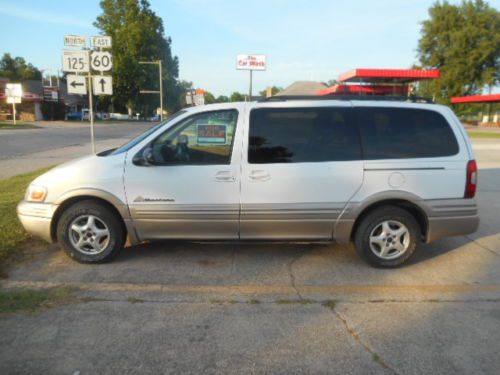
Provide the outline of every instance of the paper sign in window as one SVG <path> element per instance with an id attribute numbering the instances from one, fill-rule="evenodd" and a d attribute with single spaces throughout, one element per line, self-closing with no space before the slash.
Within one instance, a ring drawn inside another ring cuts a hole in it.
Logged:
<path id="1" fill-rule="evenodd" d="M 198 124 L 197 127 L 197 144 L 216 144 L 221 145 L 227 143 L 227 125 L 220 125 Z"/>

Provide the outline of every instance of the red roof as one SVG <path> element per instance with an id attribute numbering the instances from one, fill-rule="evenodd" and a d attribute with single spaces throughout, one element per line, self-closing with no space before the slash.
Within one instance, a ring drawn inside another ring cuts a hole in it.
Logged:
<path id="1" fill-rule="evenodd" d="M 488 95 L 483 95 L 469 96 L 455 97 L 451 98 L 451 103 L 457 104 L 458 103 L 474 103 L 495 102 L 500 102 L 500 94 L 492 94 Z"/>
<path id="2" fill-rule="evenodd" d="M 342 74 L 338 77 L 340 82 L 391 82 L 406 83 L 426 79 L 434 79 L 440 77 L 440 69 L 354 69 Z"/>
<path id="3" fill-rule="evenodd" d="M 339 84 L 318 91 L 316 95 L 347 94 L 357 94 L 380 95 L 389 95 L 393 94 L 402 95 L 402 94 L 406 95 L 408 90 L 408 86 L 404 85 L 403 86 L 383 85 L 369 85 Z"/>

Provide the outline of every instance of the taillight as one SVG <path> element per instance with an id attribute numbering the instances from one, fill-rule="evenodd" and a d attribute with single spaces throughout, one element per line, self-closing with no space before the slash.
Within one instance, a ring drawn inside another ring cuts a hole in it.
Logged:
<path id="1" fill-rule="evenodd" d="M 476 192 L 477 184 L 477 164 L 475 160 L 470 160 L 467 165 L 466 182 L 464 197 L 465 198 L 474 198 Z"/>

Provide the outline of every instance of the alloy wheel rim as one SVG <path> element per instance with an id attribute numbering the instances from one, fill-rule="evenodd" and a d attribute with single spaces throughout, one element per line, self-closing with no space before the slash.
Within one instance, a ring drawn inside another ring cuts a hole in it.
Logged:
<path id="1" fill-rule="evenodd" d="M 397 258 L 403 255 L 408 250 L 410 243 L 410 233 L 407 227 L 399 221 L 393 220 L 386 220 L 376 225 L 371 232 L 369 238 L 369 243 L 371 251 L 378 257 L 385 260 L 389 260 Z"/>
<path id="2" fill-rule="evenodd" d="M 74 219 L 69 226 L 69 238 L 71 243 L 76 250 L 88 255 L 95 255 L 101 253 L 108 247 L 110 240 L 110 232 L 108 227 L 103 220 L 93 215 L 81 215 Z"/>

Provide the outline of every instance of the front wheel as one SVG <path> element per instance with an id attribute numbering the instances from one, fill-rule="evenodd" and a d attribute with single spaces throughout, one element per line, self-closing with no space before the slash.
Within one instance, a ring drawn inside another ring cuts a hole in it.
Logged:
<path id="1" fill-rule="evenodd" d="M 58 223 L 57 230 L 57 235 L 59 243 L 67 254 L 78 262 L 85 263 L 96 263 L 108 261 L 114 257 L 123 247 L 124 243 L 124 237 L 121 224 L 115 213 L 104 205 L 93 200 L 85 200 L 72 205 L 64 211 Z"/>
<path id="2" fill-rule="evenodd" d="M 395 267 L 400 265 L 407 261 L 414 252 L 419 241 L 419 227 L 414 217 L 407 211 L 398 207 L 392 206 L 386 206 L 375 210 L 367 215 L 361 222 L 355 234 L 355 247 L 358 253 L 367 261 L 371 264 L 377 267 Z"/>

